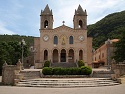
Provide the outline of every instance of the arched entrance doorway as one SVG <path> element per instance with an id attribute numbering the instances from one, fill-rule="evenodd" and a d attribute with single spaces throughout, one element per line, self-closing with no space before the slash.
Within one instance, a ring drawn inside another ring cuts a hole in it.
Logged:
<path id="1" fill-rule="evenodd" d="M 53 63 L 57 63 L 58 61 L 58 51 L 59 50 L 55 49 L 53 51 Z"/>
<path id="2" fill-rule="evenodd" d="M 81 49 L 79 52 L 79 60 L 83 60 L 83 51 Z"/>
<path id="3" fill-rule="evenodd" d="M 46 49 L 44 52 L 44 60 L 48 60 L 48 51 Z"/>
<path id="4" fill-rule="evenodd" d="M 66 50 L 64 49 L 61 50 L 61 55 L 60 56 L 61 62 L 66 62 Z"/>
<path id="5" fill-rule="evenodd" d="M 68 62 L 74 63 L 74 50 L 72 49 L 69 50 L 68 58 Z"/>

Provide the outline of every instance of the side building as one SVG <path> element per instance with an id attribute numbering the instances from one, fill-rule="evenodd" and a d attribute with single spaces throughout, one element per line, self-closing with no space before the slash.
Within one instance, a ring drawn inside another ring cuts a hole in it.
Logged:
<path id="1" fill-rule="evenodd" d="M 111 39 L 113 40 L 107 39 L 109 40 L 105 41 L 105 44 L 104 44 L 97 49 L 93 52 L 93 65 L 92 63 L 93 67 L 95 67 L 96 68 L 100 66 L 100 65 L 109 66 L 111 65 L 111 61 L 112 59 L 111 58 L 114 54 L 115 48 L 113 44 L 119 41 L 119 39 Z"/>
<path id="2" fill-rule="evenodd" d="M 79 60 L 84 60 L 87 64 L 91 66 L 92 60 L 92 39 L 91 37 L 87 37 L 87 14 L 86 10 L 84 11 L 80 5 L 79 5 L 77 10 L 75 10 L 75 14 L 73 19 L 73 23 L 74 27 L 72 28 L 65 25 L 63 20 L 63 25 L 55 28 L 53 28 L 53 20 L 54 22 L 52 10 L 51 11 L 49 7 L 48 4 L 42 12 L 41 10 L 40 19 L 40 37 L 34 38 L 34 48 L 36 48 L 36 52 L 34 56 L 36 66 L 37 66 L 36 68 L 40 67 L 45 62 L 43 61 L 49 60 L 53 63 L 58 63 L 62 62 L 69 63 L 74 63 L 78 61 Z"/>

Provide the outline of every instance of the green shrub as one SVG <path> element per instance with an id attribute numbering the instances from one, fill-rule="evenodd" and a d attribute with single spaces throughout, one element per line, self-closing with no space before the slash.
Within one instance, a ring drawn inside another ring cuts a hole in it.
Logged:
<path id="1" fill-rule="evenodd" d="M 71 68 L 67 68 L 66 71 L 66 75 L 72 75 L 72 69 Z"/>
<path id="2" fill-rule="evenodd" d="M 74 75 L 80 75 L 80 70 L 82 69 L 78 68 L 72 68 L 71 74 Z"/>
<path id="3" fill-rule="evenodd" d="M 86 66 L 82 66 L 81 68 L 58 68 L 60 67 L 56 68 L 52 68 L 48 67 L 43 68 L 42 74 L 43 73 L 45 75 L 90 75 L 92 73 L 92 69 Z"/>
<path id="4" fill-rule="evenodd" d="M 90 75 L 92 73 L 92 69 L 90 67 L 86 66 L 82 66 L 81 69 L 81 70 L 80 74 L 83 75 Z"/>
<path id="5" fill-rule="evenodd" d="M 52 75 L 53 71 L 53 68 L 48 67 L 44 67 L 42 71 L 43 74 L 46 75 Z"/>
<path id="6" fill-rule="evenodd" d="M 79 60 L 78 63 L 79 68 L 80 67 L 85 65 L 85 64 L 83 60 Z"/>
<path id="7" fill-rule="evenodd" d="M 53 68 L 53 75 L 61 75 L 62 73 L 62 68 L 58 67 L 59 68 Z"/>
<path id="8" fill-rule="evenodd" d="M 50 61 L 47 60 L 46 62 L 45 60 L 44 67 L 50 67 Z"/>
<path id="9" fill-rule="evenodd" d="M 66 68 L 61 68 L 62 72 L 61 70 L 61 75 L 67 75 L 67 71 Z"/>

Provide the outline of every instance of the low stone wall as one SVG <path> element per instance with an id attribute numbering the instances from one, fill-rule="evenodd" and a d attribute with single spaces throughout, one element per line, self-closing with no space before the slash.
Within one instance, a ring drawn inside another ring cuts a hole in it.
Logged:
<path id="1" fill-rule="evenodd" d="M 92 77 L 97 78 L 111 78 L 111 75 L 115 73 L 112 71 L 93 71 Z"/>
<path id="2" fill-rule="evenodd" d="M 121 75 L 125 75 L 125 64 L 112 64 L 112 70 L 117 71 L 119 70 L 119 74 Z"/>
<path id="3" fill-rule="evenodd" d="M 35 63 L 34 67 L 35 65 L 35 69 L 38 69 L 43 67 L 43 63 Z"/>
<path id="4" fill-rule="evenodd" d="M 118 78 L 123 75 L 125 75 L 125 61 L 117 63 L 116 62 L 115 60 L 112 60 L 112 63 L 111 68 L 114 72 L 114 74 L 112 74 L 112 78 L 114 79 Z"/>
<path id="5" fill-rule="evenodd" d="M 16 66 L 8 65 L 3 67 L 2 80 L 3 84 L 13 84 L 14 82 L 14 76 L 15 78 L 14 73 L 15 75 L 14 71 L 18 68 Z"/>
<path id="6" fill-rule="evenodd" d="M 18 77 L 17 76 L 19 73 L 21 69 L 21 62 L 20 61 L 16 64 L 18 65 L 7 65 L 6 61 L 3 66 L 2 75 L 2 83 L 6 85 L 14 85 L 16 77 L 17 79 Z"/>

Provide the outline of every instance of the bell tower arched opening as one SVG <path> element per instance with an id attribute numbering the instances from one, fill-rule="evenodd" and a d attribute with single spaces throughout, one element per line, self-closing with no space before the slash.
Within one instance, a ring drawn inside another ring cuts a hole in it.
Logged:
<path id="1" fill-rule="evenodd" d="M 40 29 L 53 29 L 53 14 L 51 9 L 50 11 L 49 5 L 48 7 L 48 3 L 43 11 L 41 9 L 40 20 Z"/>
<path id="2" fill-rule="evenodd" d="M 75 10 L 75 14 L 73 19 L 74 25 L 74 29 L 86 29 L 87 27 L 87 13 L 85 9 L 84 11 L 80 5 L 79 5 L 78 9 Z"/>
<path id="3" fill-rule="evenodd" d="M 44 23 L 44 28 L 48 28 L 48 21 L 46 19 Z"/>
<path id="4" fill-rule="evenodd" d="M 79 25 L 78 26 L 79 28 L 83 28 L 83 24 L 82 20 L 79 20 Z"/>

